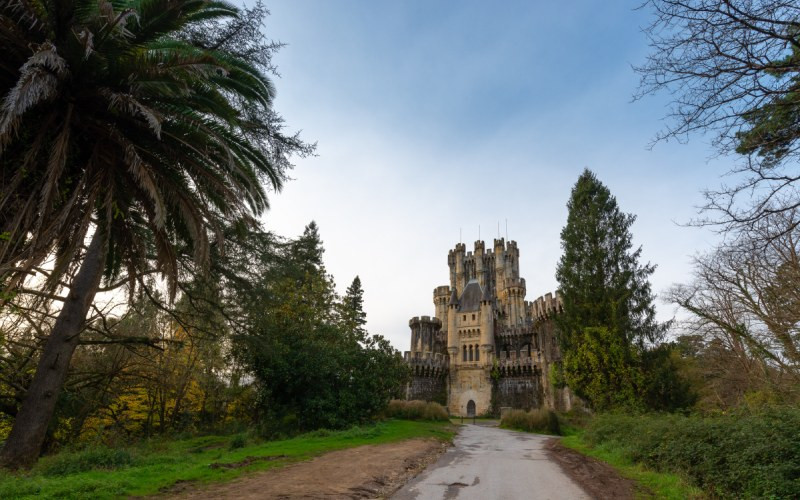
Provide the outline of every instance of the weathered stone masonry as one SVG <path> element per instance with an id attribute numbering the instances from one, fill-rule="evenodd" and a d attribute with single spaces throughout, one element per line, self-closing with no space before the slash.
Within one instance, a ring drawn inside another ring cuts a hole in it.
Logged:
<path id="1" fill-rule="evenodd" d="M 566 410 L 570 405 L 570 394 L 550 387 L 548 375 L 550 365 L 560 359 L 552 317 L 562 309 L 559 298 L 549 293 L 531 302 L 525 301 L 526 291 L 525 280 L 519 277 L 519 251 L 515 241 L 505 242 L 503 238 L 494 240 L 494 248 L 487 251 L 483 241 L 475 241 L 474 252 L 466 252 L 465 244 L 459 244 L 447 254 L 451 286 L 437 286 L 432 293 L 436 316 L 413 317 L 409 323 L 411 334 L 411 350 L 404 355 L 412 370 L 412 380 L 408 388 L 408 398 L 444 402 L 452 415 L 486 414 L 504 407 L 527 409 L 545 407 Z"/>

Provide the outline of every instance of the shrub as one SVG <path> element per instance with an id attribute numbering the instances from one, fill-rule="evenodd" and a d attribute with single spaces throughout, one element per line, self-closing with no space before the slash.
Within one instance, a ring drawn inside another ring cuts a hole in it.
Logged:
<path id="1" fill-rule="evenodd" d="M 230 450 L 233 450 L 242 448 L 247 444 L 247 440 L 244 434 L 239 434 L 234 436 L 231 440 L 229 447 Z"/>
<path id="2" fill-rule="evenodd" d="M 42 474 L 46 476 L 54 476 L 67 475 L 94 469 L 115 469 L 133 464 L 133 458 L 129 451 L 123 449 L 99 448 L 91 448 L 76 452 L 63 452 L 42 461 L 39 468 Z"/>
<path id="3" fill-rule="evenodd" d="M 448 421 L 449 415 L 443 406 L 434 402 L 428 402 L 417 400 L 408 401 L 402 400 L 391 400 L 384 412 L 387 417 L 392 418 L 415 420 Z"/>
<path id="4" fill-rule="evenodd" d="M 643 463 L 655 469 L 681 474 L 713 496 L 753 498 L 794 498 L 800 494 L 800 425 L 800 408 L 769 409 L 756 414 L 738 413 L 710 417 L 669 415 L 644 415 L 636 416 L 613 414 L 600 415 L 591 422 L 584 436 L 589 443 L 617 450 L 631 460 Z"/>
<path id="5" fill-rule="evenodd" d="M 554 411 L 543 409 L 530 410 L 532 411 L 516 410 L 511 410 L 504 415 L 501 420 L 501 427 L 520 430 L 530 432 L 542 433 L 556 435 L 560 435 L 560 428 L 558 418 Z"/>

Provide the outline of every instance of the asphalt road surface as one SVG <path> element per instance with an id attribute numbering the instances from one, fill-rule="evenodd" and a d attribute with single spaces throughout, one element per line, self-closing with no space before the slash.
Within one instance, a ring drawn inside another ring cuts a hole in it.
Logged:
<path id="1" fill-rule="evenodd" d="M 440 459 L 391 497 L 396 500 L 471 499 L 567 499 L 574 500 L 589 499 L 585 492 L 566 475 L 555 462 L 549 460 L 544 446 L 549 437 L 478 425 L 465 425 L 454 440 L 454 446 L 443 455 Z"/>

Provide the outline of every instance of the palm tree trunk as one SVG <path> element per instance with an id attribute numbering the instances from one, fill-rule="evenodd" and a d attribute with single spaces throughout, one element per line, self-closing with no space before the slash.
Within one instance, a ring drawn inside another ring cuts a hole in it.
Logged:
<path id="1" fill-rule="evenodd" d="M 93 237 L 83 262 L 72 283 L 70 291 L 56 320 L 51 333 L 46 342 L 34 376 L 8 438 L 0 454 L 0 466 L 14 469 L 32 466 L 38 458 L 60 392 L 64 383 L 73 353 L 78 344 L 80 334 L 84 327 L 88 310 L 97 292 L 103 270 L 105 239 L 101 230 L 97 229 Z"/>

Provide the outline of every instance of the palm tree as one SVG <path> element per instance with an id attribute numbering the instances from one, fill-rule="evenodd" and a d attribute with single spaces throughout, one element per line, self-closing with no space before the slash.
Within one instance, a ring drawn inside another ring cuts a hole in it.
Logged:
<path id="1" fill-rule="evenodd" d="M 0 93 L 3 99 L 0 110 L 0 288 L 5 301 L 28 275 L 46 259 L 54 257 L 55 264 L 47 286 L 55 288 L 67 278 L 69 293 L 46 341 L 39 364 L 0 457 L 5 467 L 27 467 L 37 459 L 75 348 L 103 276 L 110 278 L 124 270 L 133 284 L 145 269 L 156 267 L 174 292 L 178 277 L 178 255 L 188 249 L 199 266 L 208 265 L 210 243 L 220 238 L 223 226 L 232 221 L 254 222 L 267 205 L 266 188 L 280 189 L 284 173 L 274 147 L 262 134 L 272 113 L 274 90 L 262 67 L 219 44 L 192 35 L 199 26 L 237 18 L 239 11 L 225 2 L 193 0 L 0 0 Z"/>

